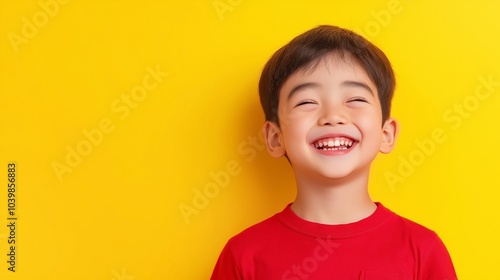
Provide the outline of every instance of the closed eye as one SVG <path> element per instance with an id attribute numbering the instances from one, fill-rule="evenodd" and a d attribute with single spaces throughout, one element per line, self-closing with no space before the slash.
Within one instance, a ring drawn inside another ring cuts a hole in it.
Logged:
<path id="1" fill-rule="evenodd" d="M 348 102 L 362 102 L 369 103 L 365 98 L 359 97 L 354 97 L 356 98 L 349 99 Z"/>
<path id="2" fill-rule="evenodd" d="M 318 104 L 315 101 L 311 100 L 305 100 L 301 101 L 294 106 L 296 107 L 308 104 Z"/>

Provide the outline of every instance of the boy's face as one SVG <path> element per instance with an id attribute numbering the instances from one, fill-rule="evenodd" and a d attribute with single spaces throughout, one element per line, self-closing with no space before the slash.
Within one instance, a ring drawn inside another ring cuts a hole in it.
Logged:
<path id="1" fill-rule="evenodd" d="M 269 121 L 264 126 L 264 133 L 269 151 L 273 157 L 287 156 L 297 176 L 319 176 L 323 178 L 337 179 L 361 172 L 368 172 L 371 163 L 379 151 L 385 153 L 391 152 L 397 133 L 397 124 L 392 118 L 382 123 L 382 114 L 377 89 L 364 71 L 348 53 L 342 59 L 334 54 L 329 54 L 320 60 L 313 69 L 297 71 L 285 82 L 280 92 L 278 109 L 279 113 L 280 127 Z"/>

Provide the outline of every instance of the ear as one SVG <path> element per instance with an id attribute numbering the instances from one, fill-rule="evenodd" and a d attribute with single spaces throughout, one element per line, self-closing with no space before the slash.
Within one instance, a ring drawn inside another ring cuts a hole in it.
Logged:
<path id="1" fill-rule="evenodd" d="M 395 143 L 398 133 L 399 128 L 398 124 L 396 120 L 392 118 L 388 118 L 390 119 L 386 120 L 382 128 L 382 136 L 380 148 L 380 152 L 385 154 L 389 153 L 394 149 Z"/>
<path id="2" fill-rule="evenodd" d="M 266 143 L 267 149 L 269 153 L 272 157 L 279 158 L 285 155 L 285 147 L 284 147 L 280 129 L 275 122 L 266 121 L 263 126 L 262 130 Z"/>

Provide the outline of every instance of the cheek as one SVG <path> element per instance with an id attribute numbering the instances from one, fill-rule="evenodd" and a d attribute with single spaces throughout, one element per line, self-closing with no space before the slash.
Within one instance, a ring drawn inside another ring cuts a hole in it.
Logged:
<path id="1" fill-rule="evenodd" d="M 288 119 L 289 121 L 286 125 L 282 127 L 283 137 L 285 142 L 290 148 L 290 144 L 294 145 L 302 145 L 302 140 L 306 139 L 306 138 L 311 126 L 308 121 L 301 118 L 295 119 Z"/>
<path id="2" fill-rule="evenodd" d="M 352 112 L 351 116 L 353 121 L 357 122 L 358 123 L 362 123 L 364 124 L 370 122 L 368 123 L 373 123 L 377 121 L 374 119 L 377 115 L 377 114 L 374 110 L 365 108 L 361 110 L 356 110 Z"/>
<path id="3" fill-rule="evenodd" d="M 310 112 L 302 112 L 298 110 L 295 110 L 290 112 L 284 113 L 280 115 L 280 125 L 283 131 L 289 131 L 289 133 L 297 133 L 301 132 L 310 128 L 311 124 L 314 120 L 314 115 Z"/>
<path id="4" fill-rule="evenodd" d="M 307 131 L 306 129 L 306 125 L 302 122 L 295 120 L 290 120 L 289 118 L 289 122 L 282 128 L 285 137 L 291 139 L 296 138 L 302 136 L 304 136 Z"/>
<path id="5" fill-rule="evenodd" d="M 380 128 L 381 126 L 382 128 L 382 113 L 380 108 L 375 105 L 370 105 L 361 109 L 353 111 L 352 117 L 358 121 L 363 123 L 367 122 L 373 125 L 374 124 L 378 124 Z"/>
<path id="6" fill-rule="evenodd" d="M 284 109 L 280 112 L 279 116 L 280 120 L 280 126 L 284 128 L 297 126 L 300 122 L 303 122 L 306 117 L 302 114 L 299 114 L 301 113 L 296 111 L 290 112 L 284 110 L 286 109 Z"/>
<path id="7" fill-rule="evenodd" d="M 365 136 L 365 137 L 370 136 L 374 136 L 381 137 L 382 125 L 382 119 L 381 121 L 382 116 L 378 114 L 362 114 L 355 118 L 354 122 Z"/>

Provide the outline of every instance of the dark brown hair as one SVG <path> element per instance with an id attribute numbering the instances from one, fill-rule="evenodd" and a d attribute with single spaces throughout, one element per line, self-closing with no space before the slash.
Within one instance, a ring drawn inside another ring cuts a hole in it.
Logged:
<path id="1" fill-rule="evenodd" d="M 383 122 L 390 117 L 391 102 L 395 86 L 395 78 L 393 70 L 389 61 L 385 54 L 377 47 L 361 36 L 349 30 L 334 26 L 321 25 L 298 36 L 274 53 L 263 69 L 259 83 L 259 92 L 261 105 L 264 111 L 266 120 L 274 122 L 279 125 L 278 113 L 279 93 L 286 80 L 295 72 L 310 66 L 329 53 L 339 53 L 342 57 L 345 52 L 349 53 L 366 72 L 368 76 L 377 88 L 379 98 L 381 105 Z"/>

